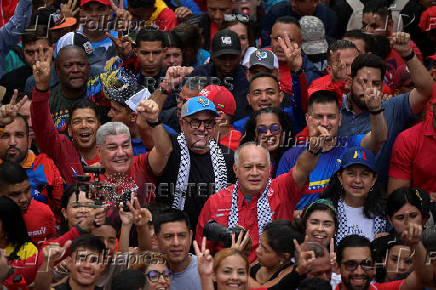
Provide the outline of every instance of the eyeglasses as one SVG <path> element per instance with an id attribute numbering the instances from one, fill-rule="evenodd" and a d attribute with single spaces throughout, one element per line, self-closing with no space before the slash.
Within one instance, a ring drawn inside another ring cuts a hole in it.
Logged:
<path id="1" fill-rule="evenodd" d="M 156 270 L 153 270 L 145 274 L 152 282 L 158 282 L 161 276 L 167 281 L 170 281 L 173 275 L 173 272 L 170 270 L 165 270 L 162 272 L 160 272 Z"/>
<path id="2" fill-rule="evenodd" d="M 360 263 L 354 260 L 352 260 L 346 261 L 342 263 L 344 265 L 346 270 L 352 272 L 350 271 L 355 271 L 359 265 L 365 272 L 370 271 L 374 269 L 374 265 L 373 261 L 367 259 L 360 262 Z"/>
<path id="3" fill-rule="evenodd" d="M 201 125 L 203 122 L 205 130 L 206 129 L 210 129 L 214 127 L 215 125 L 215 119 L 205 119 L 207 120 L 192 119 L 191 121 L 185 120 L 190 126 L 193 129 L 198 129 Z"/>
<path id="4" fill-rule="evenodd" d="M 237 20 L 243 23 L 248 23 L 249 21 L 249 17 L 248 15 L 238 14 L 224 14 L 224 21 L 229 22 L 235 21 Z"/>
<path id="5" fill-rule="evenodd" d="M 274 137 L 274 135 L 278 135 L 280 134 L 282 129 L 281 128 L 279 125 L 273 125 L 269 127 L 265 126 L 261 126 L 256 128 L 257 132 L 257 133 L 259 136 L 263 136 L 267 135 L 268 131 L 269 130 Z"/>

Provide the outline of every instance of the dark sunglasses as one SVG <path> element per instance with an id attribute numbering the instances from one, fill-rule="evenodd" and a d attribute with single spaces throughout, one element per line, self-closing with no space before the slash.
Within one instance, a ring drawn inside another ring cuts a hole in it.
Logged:
<path id="1" fill-rule="evenodd" d="M 203 122 L 205 130 L 206 129 L 210 129 L 214 127 L 215 125 L 215 119 L 207 119 L 205 120 L 193 119 L 189 121 L 187 120 L 185 121 L 189 124 L 192 129 L 198 129 L 201 125 Z"/>
<path id="2" fill-rule="evenodd" d="M 145 274 L 149 279 L 150 281 L 155 282 L 159 281 L 160 277 L 162 276 L 166 281 L 170 281 L 173 275 L 173 272 L 170 270 L 165 270 L 162 272 L 160 272 L 156 270 L 153 270 Z"/>
<path id="3" fill-rule="evenodd" d="M 269 130 L 274 137 L 274 135 L 278 135 L 280 134 L 282 129 L 281 128 L 279 125 L 273 125 L 269 127 L 263 126 L 258 127 L 256 128 L 258 136 L 263 136 L 267 135 L 268 131 Z"/>
<path id="4" fill-rule="evenodd" d="M 354 260 L 352 260 L 346 261 L 342 263 L 345 267 L 346 270 L 351 272 L 356 270 L 359 265 L 365 272 L 370 271 L 374 269 L 374 265 L 373 261 L 367 259 L 360 262 L 360 263 Z"/>
<path id="5" fill-rule="evenodd" d="M 227 22 L 232 22 L 237 20 L 238 21 L 244 23 L 248 23 L 250 19 L 248 15 L 240 14 L 224 14 L 224 21 Z"/>

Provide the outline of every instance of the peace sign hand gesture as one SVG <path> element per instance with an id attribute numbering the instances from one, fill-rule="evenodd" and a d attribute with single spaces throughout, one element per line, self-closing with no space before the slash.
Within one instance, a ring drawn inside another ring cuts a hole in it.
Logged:
<path id="1" fill-rule="evenodd" d="M 194 249 L 197 256 L 198 264 L 198 269 L 200 276 L 211 276 L 213 272 L 213 265 L 214 261 L 208 249 L 206 249 L 206 237 L 203 237 L 202 241 L 201 250 L 200 249 L 198 244 L 195 240 L 193 243 Z"/>
<path id="2" fill-rule="evenodd" d="M 278 42 L 284 53 L 286 60 L 291 71 L 294 72 L 299 71 L 303 63 L 303 57 L 302 59 L 301 49 L 295 41 L 291 41 L 289 36 L 286 32 L 284 38 L 278 37 Z"/>
<path id="3" fill-rule="evenodd" d="M 33 74 L 36 84 L 36 88 L 39 90 L 44 91 L 48 90 L 49 86 L 50 78 L 51 65 L 52 63 L 53 49 L 51 46 L 45 54 L 41 45 L 39 48 L 39 55 L 41 56 L 41 60 L 38 61 L 32 66 Z"/>
<path id="4" fill-rule="evenodd" d="M 0 109 L 0 127 L 4 127 L 9 124 L 13 122 L 20 109 L 24 104 L 27 100 L 27 95 L 20 101 L 17 103 L 18 90 L 15 89 L 14 92 L 13 96 L 9 104 L 1 106 Z"/>

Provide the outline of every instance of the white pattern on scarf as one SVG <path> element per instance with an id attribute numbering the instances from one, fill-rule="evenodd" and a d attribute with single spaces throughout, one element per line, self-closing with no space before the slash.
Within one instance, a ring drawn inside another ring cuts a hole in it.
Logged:
<path id="1" fill-rule="evenodd" d="M 261 196 L 259 198 L 257 202 L 257 214 L 258 224 L 259 240 L 264 228 L 268 224 L 272 222 L 272 215 L 268 198 L 268 193 L 270 190 L 270 186 L 272 181 L 273 180 L 269 179 L 265 189 Z M 228 221 L 228 228 L 233 228 L 238 225 L 238 181 L 234 187 L 232 195 L 232 205 L 229 216 Z"/>
<path id="2" fill-rule="evenodd" d="M 191 164 L 189 151 L 184 133 L 182 133 L 177 136 L 177 140 L 181 149 L 181 156 L 179 169 L 175 188 L 175 192 L 172 207 L 183 211 L 186 199 L 186 192 L 188 187 L 188 183 L 190 172 L 190 166 Z M 222 152 L 215 140 L 210 140 L 209 145 L 211 158 L 215 179 L 215 190 L 219 191 L 227 187 L 227 169 L 224 157 Z"/>

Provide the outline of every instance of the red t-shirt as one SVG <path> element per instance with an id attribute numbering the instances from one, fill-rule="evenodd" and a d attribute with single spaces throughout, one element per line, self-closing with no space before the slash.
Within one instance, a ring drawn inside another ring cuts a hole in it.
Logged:
<path id="1" fill-rule="evenodd" d="M 315 92 L 321 90 L 326 90 L 331 91 L 336 93 L 338 102 L 339 102 L 339 107 L 343 106 L 342 105 L 344 91 L 345 81 L 340 81 L 334 82 L 330 74 L 324 76 L 314 80 L 311 84 L 308 89 L 308 97 L 309 97 Z"/>
<path id="2" fill-rule="evenodd" d="M 214 36 L 216 32 L 217 32 L 219 28 L 215 23 L 216 22 L 211 21 L 210 24 L 210 51 L 212 51 L 211 48 L 212 50 L 212 45 Z"/>
<path id="3" fill-rule="evenodd" d="M 231 131 L 226 135 L 219 139 L 219 143 L 233 150 L 234 152 L 237 149 L 240 143 L 241 137 L 242 139 L 242 134 L 238 131 L 233 129 L 233 127 L 231 127 Z"/>
<path id="4" fill-rule="evenodd" d="M 368 290 L 393 290 L 400 289 L 404 281 L 404 279 L 402 280 L 395 281 L 383 283 L 378 283 L 378 282 L 370 284 Z M 342 283 L 340 283 L 337 285 L 336 290 L 347 290 L 347 288 Z"/>
<path id="5" fill-rule="evenodd" d="M 295 182 L 291 171 L 272 180 L 268 197 L 273 220 L 282 219 L 292 220 L 293 216 L 294 207 L 300 199 L 303 191 L 300 191 Z M 203 236 L 203 229 L 208 220 L 213 219 L 222 225 L 227 226 L 232 202 L 232 195 L 235 185 L 231 185 L 225 189 L 218 192 L 210 196 L 208 200 L 205 204 L 200 214 L 196 232 L 196 238 L 197 242 L 201 243 Z M 256 257 L 255 249 L 259 246 L 259 239 L 257 209 L 257 201 L 261 194 L 252 197 L 249 203 L 239 189 L 238 194 L 238 224 L 248 230 L 253 241 L 249 257 L 250 263 L 254 261 Z M 208 240 L 208 248 L 215 252 L 220 249 L 220 245 Z M 308 183 L 302 187 L 307 188 Z"/>
<path id="6" fill-rule="evenodd" d="M 436 131 L 433 126 L 431 117 L 426 120 L 406 130 L 399 134 L 394 144 L 393 148 L 389 173 L 390 177 L 411 181 L 411 187 L 418 187 L 429 192 L 436 192 L 436 135 Z"/>
<path id="7" fill-rule="evenodd" d="M 25 222 L 28 233 L 31 238 L 33 243 L 39 248 L 43 242 L 52 238 L 56 236 L 56 226 L 55 219 L 54 215 L 49 206 L 41 202 L 32 199 L 30 205 L 26 213 L 23 214 L 23 218 Z"/>

